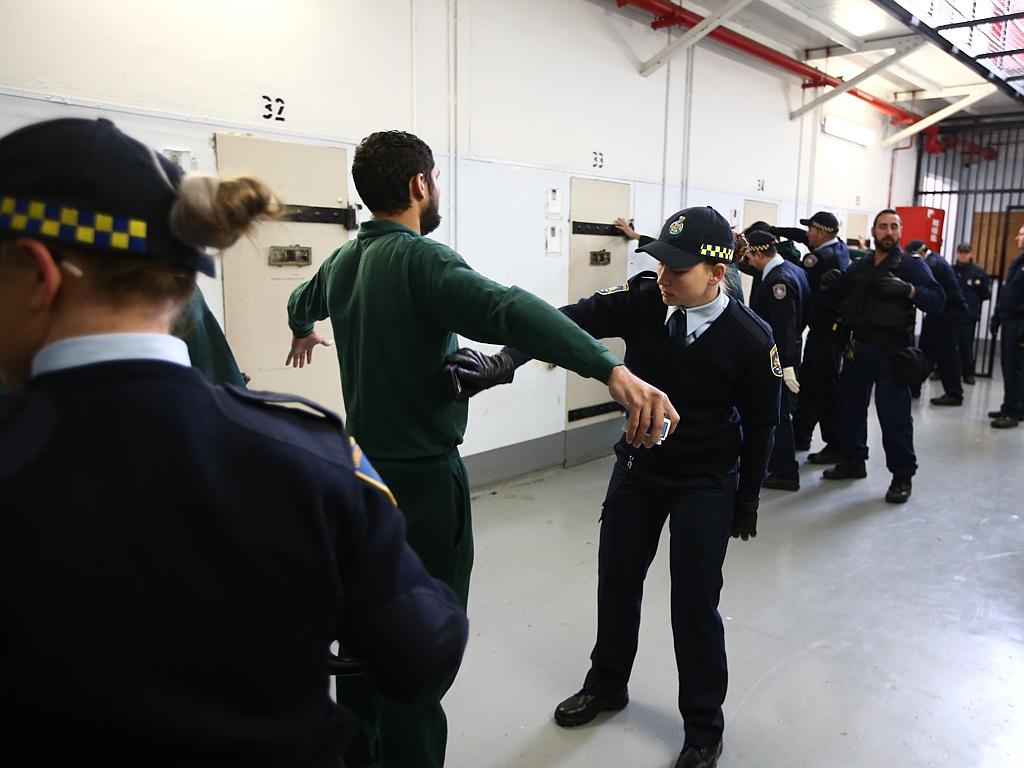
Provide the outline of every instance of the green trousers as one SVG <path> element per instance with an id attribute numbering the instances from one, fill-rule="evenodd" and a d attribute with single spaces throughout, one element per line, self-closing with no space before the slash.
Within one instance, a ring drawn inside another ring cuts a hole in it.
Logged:
<path id="1" fill-rule="evenodd" d="M 407 539 L 431 575 L 449 585 L 466 607 L 473 556 L 473 543 L 468 478 L 464 465 L 456 450 L 446 455 L 418 461 L 390 461 L 371 459 L 373 465 L 394 494 L 407 522 Z M 360 723 L 360 731 L 345 758 L 347 768 L 439 768 L 444 764 L 448 725 L 440 700 L 455 679 L 413 702 L 396 702 L 381 696 L 366 676 L 337 678 L 338 701 L 356 715 Z"/>

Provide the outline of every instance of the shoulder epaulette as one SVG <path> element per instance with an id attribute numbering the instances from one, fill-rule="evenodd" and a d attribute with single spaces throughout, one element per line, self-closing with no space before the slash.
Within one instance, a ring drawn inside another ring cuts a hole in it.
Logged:
<path id="1" fill-rule="evenodd" d="M 56 410 L 46 394 L 34 393 L 13 393 L 0 395 L 0 456 L 4 457 L 0 465 L 0 480 L 10 477 L 34 460 L 46 446 L 57 424 Z"/>
<path id="2" fill-rule="evenodd" d="M 284 408 L 301 413 L 317 416 L 339 427 L 344 426 L 341 417 L 335 412 L 313 401 L 298 395 L 266 391 L 251 390 L 231 384 L 225 384 L 223 389 L 237 399 L 246 403 L 277 408 Z M 292 405 L 299 405 L 305 408 L 287 408 Z"/>
<path id="3" fill-rule="evenodd" d="M 748 329 L 752 334 L 760 343 L 764 343 L 772 339 L 772 334 L 770 326 L 766 323 L 749 307 L 741 302 L 733 301 L 737 308 L 736 315 L 742 326 Z"/>

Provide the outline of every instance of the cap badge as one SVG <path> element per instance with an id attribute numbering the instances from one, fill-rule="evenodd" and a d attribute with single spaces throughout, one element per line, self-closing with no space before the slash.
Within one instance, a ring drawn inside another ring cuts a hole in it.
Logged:
<path id="1" fill-rule="evenodd" d="M 680 215 L 677 220 L 670 225 L 668 231 L 671 236 L 677 236 L 683 231 L 686 217 L 684 215 Z"/>

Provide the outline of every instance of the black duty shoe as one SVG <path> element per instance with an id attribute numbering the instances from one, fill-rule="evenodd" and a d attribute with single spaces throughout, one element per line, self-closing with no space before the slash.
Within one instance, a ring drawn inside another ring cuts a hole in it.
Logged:
<path id="1" fill-rule="evenodd" d="M 960 406 L 964 403 L 962 397 L 958 397 L 944 393 L 942 396 L 929 399 L 932 405 L 943 406 Z"/>
<path id="2" fill-rule="evenodd" d="M 990 427 L 998 429 L 1006 429 L 1016 427 L 1021 423 L 1020 420 L 1005 414 L 1000 414 L 991 422 Z"/>
<path id="3" fill-rule="evenodd" d="M 997 410 L 989 411 L 986 415 L 990 418 L 997 418 L 1004 415 L 1003 410 L 999 409 Z"/>
<path id="4" fill-rule="evenodd" d="M 685 745 L 675 764 L 675 768 L 715 768 L 722 751 L 722 743 L 720 740 L 717 744 L 703 747 Z"/>
<path id="5" fill-rule="evenodd" d="M 821 465 L 832 465 L 839 464 L 845 461 L 845 457 L 842 454 L 826 445 L 825 448 L 817 452 L 808 454 L 807 461 L 812 464 Z"/>
<path id="6" fill-rule="evenodd" d="M 885 501 L 889 503 L 896 504 L 905 503 L 909 499 L 912 489 L 912 479 L 908 476 L 894 476 L 885 496 Z"/>
<path id="7" fill-rule="evenodd" d="M 919 399 L 921 396 L 921 391 L 919 390 L 912 390 L 912 399 Z"/>
<path id="8" fill-rule="evenodd" d="M 800 481 L 798 476 L 794 478 L 788 478 L 780 476 L 774 473 L 769 473 L 765 478 L 762 484 L 764 488 L 789 491 L 798 491 L 800 486 Z"/>
<path id="9" fill-rule="evenodd" d="M 591 721 L 601 712 L 622 710 L 628 703 L 628 694 L 624 693 L 619 697 L 611 699 L 595 695 L 582 690 L 561 702 L 555 709 L 554 718 L 557 724 L 564 727 L 572 727 L 582 725 Z"/>
<path id="10" fill-rule="evenodd" d="M 829 480 L 852 479 L 857 479 L 866 478 L 867 475 L 865 463 L 859 460 L 849 460 L 847 459 L 829 469 L 824 470 L 822 477 Z"/>
<path id="11" fill-rule="evenodd" d="M 964 384 L 971 385 L 976 385 L 976 380 L 974 375 L 967 374 L 963 376 L 962 380 Z"/>

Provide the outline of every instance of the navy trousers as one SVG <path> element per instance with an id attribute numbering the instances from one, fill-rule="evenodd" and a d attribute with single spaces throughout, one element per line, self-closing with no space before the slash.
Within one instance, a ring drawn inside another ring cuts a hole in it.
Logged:
<path id="1" fill-rule="evenodd" d="M 977 331 L 977 319 L 958 322 L 958 347 L 961 364 L 962 375 L 973 377 L 975 373 L 975 339 Z"/>
<path id="2" fill-rule="evenodd" d="M 911 394 L 909 386 L 896 382 L 893 353 L 883 345 L 855 340 L 853 356 L 848 355 L 844 363 L 841 381 L 840 451 L 847 459 L 864 461 L 868 458 L 867 435 L 867 411 L 874 388 L 876 410 L 881 429 L 887 467 L 894 476 L 913 476 L 918 468 L 913 443 L 913 422 L 911 412 Z"/>
<path id="3" fill-rule="evenodd" d="M 841 350 L 836 333 L 829 328 L 812 327 L 809 331 L 799 375 L 800 389 L 799 399 L 793 420 L 793 429 L 797 442 L 808 443 L 817 423 L 821 437 L 829 448 L 839 449 L 839 415 Z"/>
<path id="4" fill-rule="evenodd" d="M 935 370 L 936 368 L 943 383 L 944 392 L 952 396 L 963 398 L 962 373 L 959 348 L 959 332 L 957 319 L 935 314 L 926 314 L 922 322 L 920 344 L 922 351 Z"/>
<path id="5" fill-rule="evenodd" d="M 1004 385 L 1004 399 L 1001 409 L 1003 413 L 1019 420 L 1024 420 L 1024 348 L 1020 345 L 1024 337 L 1024 317 L 1002 322 L 1001 363 Z"/>
<path id="6" fill-rule="evenodd" d="M 783 478 L 790 479 L 799 479 L 799 465 L 796 459 L 795 450 L 794 425 L 791 415 L 796 397 L 783 384 L 780 400 L 780 419 L 775 431 L 775 440 L 768 466 L 769 472 Z"/>
<path id="7" fill-rule="evenodd" d="M 614 468 L 603 507 L 599 549 L 598 630 L 584 689 L 599 696 L 618 696 L 626 690 L 637 648 L 644 580 L 658 547 L 660 535 L 667 518 L 670 530 L 671 618 L 679 683 L 678 706 L 684 721 L 686 744 L 705 747 L 720 741 L 725 723 L 722 711 L 727 685 L 727 668 L 723 624 L 717 608 L 723 582 L 722 569 L 732 526 L 736 488 L 735 473 L 666 479 L 627 469 L 621 458 Z"/>

